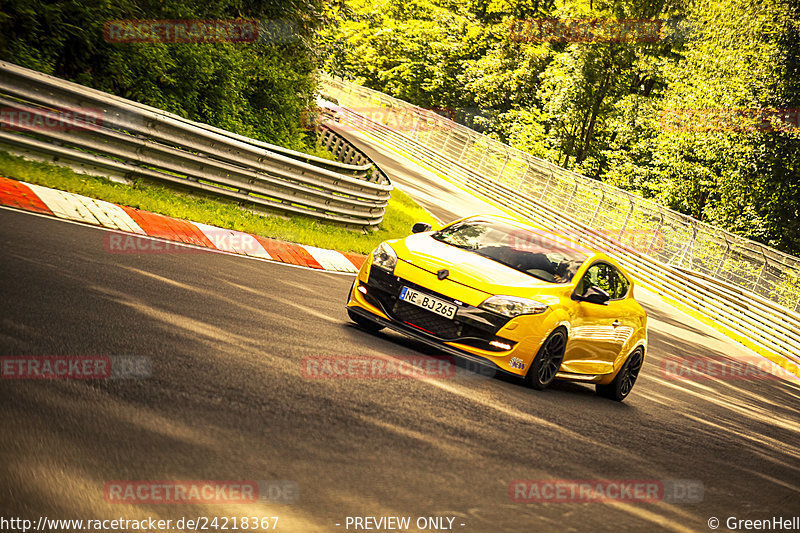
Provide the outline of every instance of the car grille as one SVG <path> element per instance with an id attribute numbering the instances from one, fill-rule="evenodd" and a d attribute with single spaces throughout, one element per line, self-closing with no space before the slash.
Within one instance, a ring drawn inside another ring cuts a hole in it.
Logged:
<path id="1" fill-rule="evenodd" d="M 460 324 L 452 320 L 433 313 L 412 304 L 399 300 L 397 300 L 392 310 L 394 317 L 399 320 L 421 328 L 443 339 L 455 339 L 461 335 L 461 328 Z"/>
<path id="2" fill-rule="evenodd" d="M 443 340 L 456 340 L 460 342 L 477 343 L 484 349 L 492 349 L 487 343 L 494 339 L 497 331 L 507 322 L 508 318 L 498 316 L 486 311 L 461 304 L 454 320 L 438 315 L 420 307 L 398 299 L 400 288 L 404 286 L 435 296 L 451 303 L 455 303 L 453 299 L 404 279 L 398 278 L 375 267 L 372 267 L 367 285 L 369 289 L 365 295 L 366 300 L 385 312 L 394 320 L 413 325 L 426 331 Z"/>

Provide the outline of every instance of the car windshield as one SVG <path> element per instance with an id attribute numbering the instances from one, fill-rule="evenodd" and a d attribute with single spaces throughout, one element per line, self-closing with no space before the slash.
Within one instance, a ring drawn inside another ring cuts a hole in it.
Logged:
<path id="1" fill-rule="evenodd" d="M 520 228 L 500 221 L 470 219 L 446 227 L 432 235 L 434 239 L 456 247 L 471 251 L 541 280 L 556 283 L 568 283 L 588 257 L 563 243 L 559 243 L 556 236 Z"/>

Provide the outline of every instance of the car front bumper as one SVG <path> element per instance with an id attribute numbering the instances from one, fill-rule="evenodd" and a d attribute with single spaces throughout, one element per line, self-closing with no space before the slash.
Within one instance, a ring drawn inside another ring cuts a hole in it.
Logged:
<path id="1" fill-rule="evenodd" d="M 524 376 L 530 361 L 524 361 L 515 354 L 520 344 L 515 340 L 502 336 L 501 330 L 509 324 L 510 319 L 470 305 L 403 278 L 398 277 L 377 267 L 366 265 L 353 285 L 348 303 L 348 310 L 391 329 L 407 335 L 445 352 L 489 367 L 497 371 L 518 376 Z M 442 317 L 413 304 L 401 300 L 397 297 L 404 286 L 446 301 L 459 307 L 455 319 Z"/>

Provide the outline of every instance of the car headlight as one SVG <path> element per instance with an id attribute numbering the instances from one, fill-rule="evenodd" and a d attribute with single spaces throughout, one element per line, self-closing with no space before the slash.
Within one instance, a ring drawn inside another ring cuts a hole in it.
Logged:
<path id="1" fill-rule="evenodd" d="M 373 264 L 391 273 L 395 268 L 397 261 L 397 254 L 387 243 L 381 243 L 372 253 Z"/>
<path id="2" fill-rule="evenodd" d="M 508 317 L 514 317 L 525 314 L 540 314 L 544 312 L 548 309 L 548 305 L 541 302 L 529 299 L 511 296 L 497 295 L 499 296 L 492 296 L 485 300 L 479 307 Z"/>

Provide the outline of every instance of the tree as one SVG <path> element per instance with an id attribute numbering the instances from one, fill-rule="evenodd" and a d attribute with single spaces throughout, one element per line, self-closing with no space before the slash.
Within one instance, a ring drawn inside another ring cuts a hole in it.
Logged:
<path id="1" fill-rule="evenodd" d="M 781 0 L 725 0 L 718 3 L 699 3 L 691 8 L 697 36 L 688 45 L 684 57 L 670 65 L 667 71 L 669 88 L 663 100 L 661 110 L 664 120 L 658 135 L 655 161 L 662 191 L 657 195 L 661 201 L 699 218 L 749 237 L 795 252 L 800 251 L 798 216 L 800 212 L 800 164 L 800 130 L 780 117 L 776 110 L 798 108 L 797 56 L 799 51 L 797 7 Z"/>
<path id="2" fill-rule="evenodd" d="M 316 65 L 314 50 L 315 33 L 322 22 L 322 0 L 215 0 L 199 3 L 176 0 L 122 0 L 115 2 L 96 0 L 83 1 L 5 0 L 0 8 L 0 58 L 23 66 L 71 80 L 242 134 L 297 148 L 305 147 L 305 131 L 301 128 L 300 115 L 310 104 L 315 87 L 313 75 Z M 262 23 L 259 41 L 251 43 L 215 43 L 183 44 L 110 42 L 104 38 L 104 23 L 124 19 L 256 19 Z M 281 25 L 292 32 L 279 32 Z"/>

